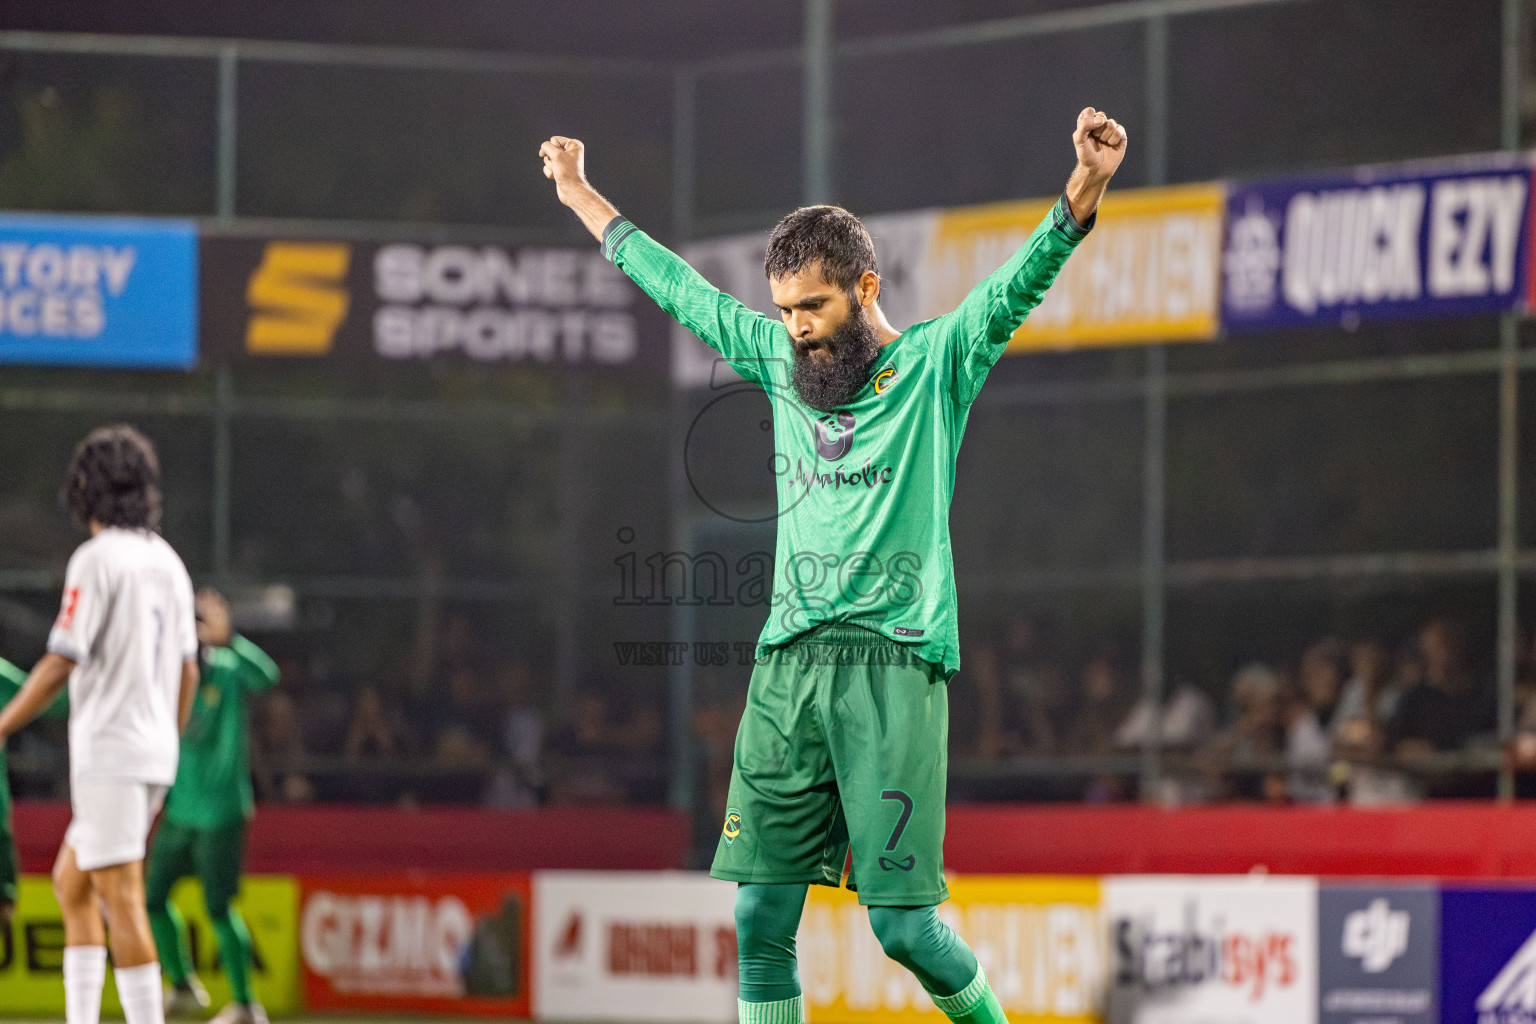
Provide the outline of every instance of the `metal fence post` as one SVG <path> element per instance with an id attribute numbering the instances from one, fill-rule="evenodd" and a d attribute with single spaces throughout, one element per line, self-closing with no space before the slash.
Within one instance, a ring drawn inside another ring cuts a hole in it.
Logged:
<path id="1" fill-rule="evenodd" d="M 696 74 L 683 69 L 674 74 L 672 141 L 672 167 L 673 243 L 680 246 L 691 234 L 694 197 L 694 169 L 696 138 Z M 670 802 L 676 809 L 691 813 L 696 810 L 695 754 L 692 721 L 695 670 L 691 659 L 685 658 L 682 663 L 669 666 L 669 732 L 671 744 Z M 668 429 L 666 433 L 668 480 L 668 513 L 671 550 L 689 552 L 692 548 L 684 443 L 688 425 L 688 393 L 674 383 L 670 389 Z M 673 643 L 692 640 L 688 607 L 672 606 L 669 616 L 669 630 Z"/>
<path id="2" fill-rule="evenodd" d="M 1143 537 L 1141 574 L 1142 640 L 1141 674 L 1142 698 L 1152 709 L 1140 770 L 1139 790 L 1142 801 L 1155 800 L 1161 776 L 1161 708 L 1165 692 L 1166 566 L 1165 539 L 1165 478 L 1167 407 L 1167 371 L 1165 347 L 1156 344 L 1147 350 L 1144 419 L 1143 502 Z M 1159 13 L 1148 18 L 1145 26 L 1147 138 L 1147 183 L 1154 186 L 1166 183 L 1167 140 L 1168 38 L 1166 14 Z"/>
<path id="3" fill-rule="evenodd" d="M 232 446 L 231 425 L 233 398 L 232 372 L 226 362 L 221 361 L 217 366 L 214 382 L 214 398 L 212 407 L 213 433 L 212 530 L 212 572 L 216 584 L 221 587 L 227 585 L 230 573 L 232 526 Z"/>
<path id="4" fill-rule="evenodd" d="M 1498 580 L 1497 673 L 1498 738 L 1506 746 L 1514 737 L 1516 719 L 1515 688 L 1518 660 L 1518 598 L 1519 408 L 1520 369 L 1518 323 L 1514 315 L 1504 315 L 1500 324 L 1498 471 Z M 1502 6 L 1501 146 L 1508 151 L 1520 148 L 1520 52 L 1521 0 L 1505 0 Z M 1514 798 L 1514 774 L 1507 765 L 1498 774 L 1498 795 L 1503 800 Z"/>
<path id="5" fill-rule="evenodd" d="M 803 125 L 803 202 L 807 205 L 833 202 L 832 137 L 833 0 L 805 0 L 803 55 L 804 120 Z"/>
<path id="6" fill-rule="evenodd" d="M 235 216 L 236 198 L 238 51 L 234 43 L 221 47 L 218 58 L 218 68 L 216 176 L 216 214 L 222 220 L 230 220 Z"/>

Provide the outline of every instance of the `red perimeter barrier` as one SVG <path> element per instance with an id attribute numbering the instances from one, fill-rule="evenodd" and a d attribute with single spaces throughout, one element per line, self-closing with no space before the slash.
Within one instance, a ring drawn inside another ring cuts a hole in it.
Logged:
<path id="1" fill-rule="evenodd" d="M 1416 807 L 1373 810 L 1235 805 L 1165 809 L 1132 805 L 1087 806 L 952 805 L 947 814 L 946 867 L 962 873 L 1120 874 L 1135 873 L 1245 873 L 1258 867 L 1279 874 L 1469 878 L 1536 877 L 1536 802 L 1501 805 L 1489 802 L 1437 802 Z M 688 819 L 672 810 L 603 808 L 505 812 L 452 808 L 408 810 L 321 805 L 261 808 L 252 829 L 247 865 L 252 872 L 315 873 L 429 870 L 461 872 L 554 869 L 674 869 L 683 866 L 690 841 Z M 70 815 L 66 804 L 23 802 L 16 806 L 16 831 L 25 870 L 39 872 L 49 868 Z"/>
<path id="2" fill-rule="evenodd" d="M 246 865 L 248 872 L 308 874 L 400 871 L 483 872 L 550 869 L 641 870 L 676 869 L 684 865 L 691 838 L 688 818 L 666 808 L 565 808 L 512 812 L 457 808 L 397 809 L 335 805 L 261 806 L 250 832 Z M 15 831 L 24 872 L 49 871 L 71 814 L 67 804 L 24 801 L 15 805 Z"/>
<path id="3" fill-rule="evenodd" d="M 946 867 L 962 873 L 1044 873 L 1093 874 L 1168 873 L 1245 873 L 1258 868 L 1272 873 L 1332 876 L 1429 876 L 1447 878 L 1499 878 L 1536 875 L 1536 803 L 1438 802 L 1410 808 L 1370 809 L 1224 805 L 1171 809 L 1131 805 L 1099 807 L 951 805 L 947 817 Z"/>

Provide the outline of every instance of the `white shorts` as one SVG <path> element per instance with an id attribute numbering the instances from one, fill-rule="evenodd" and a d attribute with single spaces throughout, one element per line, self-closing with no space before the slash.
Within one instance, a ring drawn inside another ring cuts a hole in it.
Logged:
<path id="1" fill-rule="evenodd" d="M 87 871 L 144 860 L 149 832 L 168 791 L 167 786 L 131 780 L 101 779 L 73 782 L 71 788 L 72 818 L 63 841 L 74 850 L 77 866 L 82 870 Z"/>

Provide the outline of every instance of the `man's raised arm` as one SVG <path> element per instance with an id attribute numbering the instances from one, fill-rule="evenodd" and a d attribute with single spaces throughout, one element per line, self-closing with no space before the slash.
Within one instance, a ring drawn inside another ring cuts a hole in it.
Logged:
<path id="1" fill-rule="evenodd" d="M 782 325 L 768 319 L 713 286 L 682 259 L 621 217 L 616 207 L 594 189 L 585 174 L 583 142 L 558 135 L 540 145 L 544 175 L 555 182 L 558 199 L 576 213 L 590 233 L 601 243 L 605 254 L 667 313 L 717 351 L 742 376 L 761 383 L 772 359 L 787 357 L 788 340 Z M 781 341 L 784 351 L 774 351 Z"/>
<path id="2" fill-rule="evenodd" d="M 604 230 L 613 219 L 619 216 L 618 210 L 591 186 L 586 177 L 584 163 L 584 145 L 580 140 L 559 136 L 555 136 L 541 145 L 539 152 L 544 162 L 544 174 L 555 182 L 559 200 L 575 212 L 589 231 L 599 242 L 603 241 Z"/>
<path id="3" fill-rule="evenodd" d="M 1072 139 L 1078 160 L 1063 194 L 1021 248 L 998 269 L 974 287 L 951 316 L 957 334 L 951 351 L 954 362 L 955 397 L 965 405 L 974 400 L 987 374 L 1018 327 L 1042 299 L 1068 257 L 1094 225 L 1098 203 L 1124 156 L 1128 140 L 1123 126 L 1091 106 L 1079 113 Z"/>

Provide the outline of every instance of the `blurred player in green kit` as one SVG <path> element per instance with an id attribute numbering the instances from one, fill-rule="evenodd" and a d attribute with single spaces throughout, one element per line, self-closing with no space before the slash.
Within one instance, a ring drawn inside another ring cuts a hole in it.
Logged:
<path id="1" fill-rule="evenodd" d="M 169 898 L 173 885 L 182 877 L 195 874 L 201 881 L 233 1001 L 215 1016 L 217 1024 L 266 1024 L 267 1016 L 251 989 L 252 945 L 247 925 L 231 903 L 239 888 L 247 824 L 255 811 L 249 765 L 249 696 L 271 689 L 278 681 L 277 665 L 253 643 L 232 632 L 228 603 L 214 590 L 205 588 L 196 595 L 197 635 L 201 646 L 202 680 L 188 725 L 182 737 L 179 766 L 149 857 L 146 890 L 150 921 L 166 980 L 174 988 L 166 1005 L 167 1014 L 197 1015 L 209 1005 L 209 996 L 197 978 L 188 945 L 185 922 Z"/>
<path id="2" fill-rule="evenodd" d="M 19 860 L 14 841 L 9 784 L 3 748 L 0 748 L 0 928 L 8 927 L 19 895 Z M 26 680 L 27 673 L 0 657 L 0 705 L 7 703 L 13 698 Z M 65 719 L 68 712 L 67 694 L 61 694 L 41 717 Z"/>

